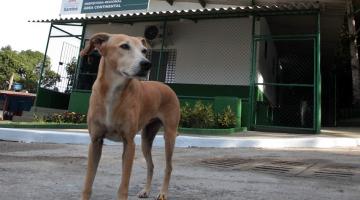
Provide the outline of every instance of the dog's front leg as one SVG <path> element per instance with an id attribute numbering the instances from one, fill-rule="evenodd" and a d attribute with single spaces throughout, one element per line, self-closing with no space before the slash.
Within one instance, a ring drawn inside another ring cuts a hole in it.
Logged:
<path id="1" fill-rule="evenodd" d="M 135 144 L 133 139 L 124 139 L 123 143 L 123 147 L 122 166 L 122 175 L 121 182 L 120 186 L 118 190 L 118 199 L 121 200 L 127 200 L 128 198 L 128 192 L 130 179 L 135 152 Z"/>
<path id="2" fill-rule="evenodd" d="M 93 139 L 89 145 L 88 158 L 88 163 L 87 172 L 85 180 L 84 187 L 82 194 L 82 200 L 89 200 L 91 195 L 92 189 L 92 187 L 96 173 L 99 162 L 101 156 L 103 143 L 103 138 L 98 138 L 100 139 Z"/>

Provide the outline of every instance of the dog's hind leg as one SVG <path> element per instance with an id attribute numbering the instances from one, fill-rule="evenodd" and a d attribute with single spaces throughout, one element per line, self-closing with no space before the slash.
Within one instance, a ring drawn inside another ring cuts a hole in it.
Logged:
<path id="1" fill-rule="evenodd" d="M 154 165 L 153 162 L 152 157 L 152 153 L 151 153 L 153 141 L 157 133 L 161 126 L 162 125 L 160 120 L 156 119 L 156 120 L 149 123 L 142 131 L 142 141 L 141 139 L 142 145 L 142 151 L 146 161 L 147 165 L 147 177 L 146 184 L 143 190 L 138 193 L 138 197 L 141 198 L 148 198 L 151 189 L 151 185 L 153 174 Z"/>
<path id="2" fill-rule="evenodd" d="M 172 171 L 172 159 L 175 143 L 176 138 L 177 134 L 176 126 L 166 127 L 167 126 L 164 127 L 165 131 L 164 135 L 165 143 L 165 148 L 166 164 L 165 173 L 161 190 L 157 198 L 157 200 L 166 200 L 168 195 L 168 188 Z"/>

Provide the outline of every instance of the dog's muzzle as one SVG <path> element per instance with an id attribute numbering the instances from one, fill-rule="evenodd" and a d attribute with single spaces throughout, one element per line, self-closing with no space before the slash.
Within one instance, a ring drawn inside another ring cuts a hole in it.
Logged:
<path id="1" fill-rule="evenodd" d="M 140 70 L 136 75 L 136 76 L 141 77 L 145 77 L 147 76 L 150 69 L 152 65 L 150 61 L 146 60 L 142 61 L 141 61 L 139 65 L 140 65 Z"/>

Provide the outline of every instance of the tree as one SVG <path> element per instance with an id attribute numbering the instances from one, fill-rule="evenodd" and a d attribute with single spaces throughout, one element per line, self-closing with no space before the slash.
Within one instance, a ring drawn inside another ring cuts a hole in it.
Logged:
<path id="1" fill-rule="evenodd" d="M 77 64 L 77 60 L 74 56 L 70 61 L 70 62 L 66 64 L 67 79 L 68 79 L 67 87 L 65 91 L 65 93 L 70 93 L 72 89 L 72 86 L 75 80 L 75 75 Z"/>
<path id="2" fill-rule="evenodd" d="M 360 9 L 360 1 L 358 0 L 348 0 L 346 1 L 347 27 L 347 32 L 349 40 L 349 52 L 351 57 L 350 62 L 351 62 L 352 80 L 352 85 L 353 105 L 360 105 L 360 73 L 359 52 L 359 47 L 357 43 L 358 37 L 359 37 L 360 29 L 359 25 L 360 19 L 359 13 Z"/>
<path id="3" fill-rule="evenodd" d="M 27 90 L 32 93 L 36 92 L 38 82 L 40 75 L 40 70 L 43 62 L 44 56 L 41 52 L 29 50 L 19 52 L 12 50 L 11 46 L 7 46 L 0 49 L 0 89 L 7 89 L 9 83 L 8 81 L 13 73 L 15 74 L 14 81 L 23 84 L 25 90 Z M 45 63 L 44 75 L 43 82 L 42 86 L 49 87 L 55 87 L 56 82 L 60 81 L 60 75 L 50 70 L 51 64 L 50 59 L 51 58 L 47 57 Z"/>

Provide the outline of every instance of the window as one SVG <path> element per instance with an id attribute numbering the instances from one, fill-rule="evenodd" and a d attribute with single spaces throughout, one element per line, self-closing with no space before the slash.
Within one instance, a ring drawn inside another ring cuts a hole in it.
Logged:
<path id="1" fill-rule="evenodd" d="M 85 56 L 81 58 L 81 63 L 80 65 L 78 77 L 76 85 L 76 89 L 83 90 L 91 90 L 93 84 L 96 79 L 97 74 L 101 57 L 101 56 L 97 50 L 93 50 L 90 54 Z"/>
<path id="2" fill-rule="evenodd" d="M 163 50 L 162 55 L 160 52 L 162 51 L 158 50 L 151 50 L 147 56 L 152 63 L 152 68 L 149 76 L 149 80 L 155 80 L 167 83 L 174 83 L 175 81 L 175 77 L 176 57 L 176 50 L 174 49 L 170 49 L 166 50 Z M 159 64 L 160 56 L 161 54 L 161 59 L 160 68 L 158 68 Z"/>
<path id="3" fill-rule="evenodd" d="M 162 61 L 159 70 L 158 68 L 160 56 L 160 50 L 150 50 L 147 56 L 150 61 L 151 61 L 153 66 L 150 73 L 149 80 L 156 80 L 167 83 L 174 83 L 175 81 L 176 52 L 175 48 L 168 50 L 164 50 L 161 55 Z M 79 90 L 91 90 L 93 84 L 96 79 L 97 74 L 98 70 L 98 66 L 101 58 L 101 56 L 97 50 L 93 50 L 89 55 L 84 56 L 81 60 L 78 76 L 75 88 Z"/>

